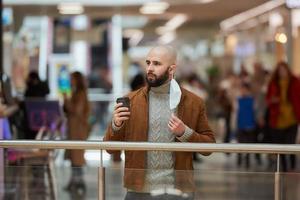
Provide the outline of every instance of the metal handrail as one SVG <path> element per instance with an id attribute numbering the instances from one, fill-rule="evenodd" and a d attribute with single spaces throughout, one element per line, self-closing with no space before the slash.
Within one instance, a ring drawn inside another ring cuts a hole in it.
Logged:
<path id="1" fill-rule="evenodd" d="M 300 145 L 294 144 L 239 144 L 207 143 L 161 143 L 139 142 L 107 142 L 91 140 L 89 141 L 68 141 L 44 140 L 40 141 L 34 140 L 0 140 L 0 148 L 16 148 L 43 149 L 78 149 L 101 150 L 133 150 L 154 151 L 152 150 L 161 151 L 169 151 L 192 152 L 215 152 L 246 153 L 255 153 L 278 154 L 296 154 L 300 153 Z"/>
<path id="2" fill-rule="evenodd" d="M 104 190 L 105 192 L 104 169 L 102 161 L 102 150 L 145 150 L 149 151 L 153 150 L 170 151 L 199 152 L 215 152 L 250 153 L 258 153 L 277 154 L 277 170 L 275 174 L 274 191 L 274 199 L 277 200 L 281 199 L 281 174 L 279 168 L 280 158 L 279 154 L 296 154 L 300 153 L 300 145 L 292 144 L 287 145 L 263 144 L 237 144 L 205 143 L 161 143 L 139 142 L 114 142 L 92 141 L 53 141 L 49 140 L 45 141 L 29 140 L 0 140 L 0 148 L 12 148 L 51 149 L 83 149 L 100 150 L 100 154 L 101 160 L 98 173 L 98 199 L 101 200 L 105 199 Z"/>

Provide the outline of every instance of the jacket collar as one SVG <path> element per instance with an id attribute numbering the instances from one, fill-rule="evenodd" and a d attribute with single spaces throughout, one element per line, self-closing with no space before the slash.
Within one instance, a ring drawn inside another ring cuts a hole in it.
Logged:
<path id="1" fill-rule="evenodd" d="M 178 117 L 181 118 L 182 118 L 183 112 L 184 111 L 183 108 L 183 103 L 185 99 L 186 95 L 186 90 L 184 88 L 180 87 L 180 88 L 182 92 L 181 98 L 180 100 L 180 104 L 179 102 L 177 113 L 178 111 Z M 150 88 L 148 85 L 142 88 L 142 92 L 145 98 L 146 102 L 148 102 L 149 92 Z"/>

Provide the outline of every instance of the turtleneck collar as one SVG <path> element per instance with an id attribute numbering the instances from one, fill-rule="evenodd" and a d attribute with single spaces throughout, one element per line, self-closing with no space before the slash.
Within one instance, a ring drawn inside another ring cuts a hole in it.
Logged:
<path id="1" fill-rule="evenodd" d="M 162 94 L 168 94 L 170 89 L 170 81 L 168 81 L 168 82 L 160 86 L 156 87 L 150 87 L 150 91 L 155 93 Z"/>

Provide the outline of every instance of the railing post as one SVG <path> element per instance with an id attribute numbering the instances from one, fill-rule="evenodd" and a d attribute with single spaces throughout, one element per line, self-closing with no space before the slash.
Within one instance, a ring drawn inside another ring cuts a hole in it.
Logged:
<path id="1" fill-rule="evenodd" d="M 101 148 L 100 153 L 100 165 L 98 171 L 98 200 L 105 200 L 105 168 L 103 166 L 103 152 L 101 151 L 103 151 Z"/>
<path id="2" fill-rule="evenodd" d="M 281 179 L 280 174 L 280 154 L 277 154 L 277 169 L 275 173 L 275 187 L 274 185 L 275 189 L 274 187 L 275 193 L 275 200 L 280 200 L 281 198 L 281 189 L 280 180 L 281 182 L 280 177 Z"/>

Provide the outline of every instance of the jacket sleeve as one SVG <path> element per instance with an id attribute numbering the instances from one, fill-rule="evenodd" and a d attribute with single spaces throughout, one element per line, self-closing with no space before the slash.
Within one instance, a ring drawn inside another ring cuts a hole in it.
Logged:
<path id="1" fill-rule="evenodd" d="M 129 122 L 131 120 L 124 121 L 122 126 L 119 128 L 117 130 L 113 128 L 112 124 L 113 122 L 113 117 L 107 128 L 105 135 L 103 139 L 103 141 L 125 141 L 125 138 L 126 130 L 128 130 Z M 107 150 L 107 152 L 111 154 L 120 152 L 121 151 L 115 150 Z M 133 93 L 132 92 L 128 94 L 124 97 L 129 97 L 131 102 L 131 97 Z"/>
<path id="2" fill-rule="evenodd" d="M 209 126 L 207 117 L 204 103 L 202 101 L 200 109 L 198 116 L 197 124 L 196 128 L 188 139 L 187 142 L 200 143 L 216 143 L 215 137 L 213 132 Z M 204 152 L 200 154 L 206 155 L 210 155 L 212 153 L 208 152 Z"/>
<path id="3" fill-rule="evenodd" d="M 125 124 L 120 128 L 122 129 L 116 130 L 118 131 L 113 130 L 112 126 L 113 120 L 109 125 L 106 131 L 103 141 L 124 141 L 125 132 L 126 126 L 126 121 Z M 120 151 L 107 150 L 108 154 L 109 152 L 110 154 L 119 152 Z"/>

